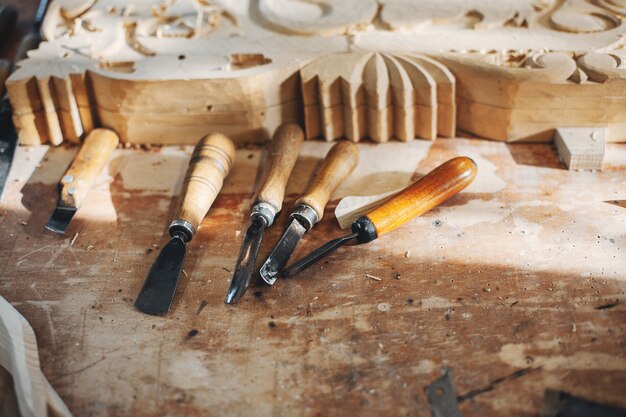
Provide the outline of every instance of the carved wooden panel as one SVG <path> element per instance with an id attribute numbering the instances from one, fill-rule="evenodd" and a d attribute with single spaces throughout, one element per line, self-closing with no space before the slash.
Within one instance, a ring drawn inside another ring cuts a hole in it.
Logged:
<path id="1" fill-rule="evenodd" d="M 221 131 L 241 141 L 264 140 L 283 120 L 304 122 L 308 137 L 385 140 L 454 136 L 456 128 L 493 140 L 550 140 L 556 126 L 605 126 L 607 141 L 626 140 L 625 0 L 459 0 L 443 2 L 436 0 L 219 0 L 122 1 L 118 0 L 57 0 L 51 4 L 43 29 L 47 41 L 29 55 L 9 81 L 8 87 L 22 144 L 73 142 L 98 125 L 115 129 L 123 141 L 135 143 L 192 143 L 208 131 Z"/>

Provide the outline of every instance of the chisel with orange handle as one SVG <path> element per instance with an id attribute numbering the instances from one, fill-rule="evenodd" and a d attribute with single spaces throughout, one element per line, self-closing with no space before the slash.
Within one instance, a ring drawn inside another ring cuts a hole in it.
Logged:
<path id="1" fill-rule="evenodd" d="M 472 159 L 465 157 L 456 157 L 444 163 L 402 191 L 397 195 L 372 211 L 352 222 L 352 233 L 346 236 L 332 240 L 282 271 L 282 275 L 288 277 L 301 271 L 338 248 L 355 239 L 359 243 L 368 243 L 394 230 L 414 218 L 421 215 L 452 197 L 467 187 L 475 178 L 478 168 Z"/>

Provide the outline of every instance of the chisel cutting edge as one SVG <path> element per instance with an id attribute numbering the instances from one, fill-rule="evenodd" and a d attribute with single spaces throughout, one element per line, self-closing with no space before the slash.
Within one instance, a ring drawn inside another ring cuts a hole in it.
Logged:
<path id="1" fill-rule="evenodd" d="M 355 220 L 352 225 L 352 233 L 346 236 L 332 240 L 282 271 L 283 276 L 291 276 L 306 268 L 338 248 L 355 239 L 359 243 L 368 243 L 404 224 L 414 218 L 428 211 L 460 192 L 470 184 L 476 176 L 477 168 L 473 160 L 466 157 L 458 157 L 445 162 L 386 202 L 366 215 Z"/>
<path id="2" fill-rule="evenodd" d="M 225 301 L 229 304 L 236 303 L 244 294 L 249 284 L 265 229 L 273 225 L 276 214 L 281 210 L 286 186 L 298 156 L 304 136 L 300 126 L 293 124 L 286 124 L 279 127 L 269 145 L 268 154 L 268 165 L 259 190 L 254 200 L 250 221 L 250 225 L 244 237 L 232 280 Z"/>
<path id="3" fill-rule="evenodd" d="M 235 148 L 231 140 L 222 134 L 211 134 L 200 141 L 194 148 L 184 180 L 177 214 L 169 229 L 171 240 L 162 250 L 152 267 L 138 296 L 135 303 L 135 307 L 146 314 L 161 315 L 169 311 L 176 291 L 186 252 L 186 245 L 194 236 L 201 222 L 206 215 L 217 196 L 234 162 Z"/>
<path id="4" fill-rule="evenodd" d="M 333 193 L 343 181 L 354 169 L 358 163 L 359 157 L 358 147 L 354 143 L 348 142 L 338 142 L 330 150 L 326 156 L 313 182 L 304 195 L 297 200 L 295 208 L 291 215 L 291 222 L 272 252 L 261 268 L 260 274 L 264 281 L 271 285 L 274 283 L 279 273 L 295 249 L 303 235 L 322 219 L 325 206 Z"/>
<path id="5" fill-rule="evenodd" d="M 84 201 L 92 186 L 109 159 L 113 151 L 119 143 L 119 139 L 116 133 L 108 129 L 99 128 L 94 130 L 87 136 L 74 160 L 62 178 L 59 184 L 60 193 L 57 205 L 49 221 L 44 227 L 48 230 L 60 234 L 64 234 L 76 212 Z"/>

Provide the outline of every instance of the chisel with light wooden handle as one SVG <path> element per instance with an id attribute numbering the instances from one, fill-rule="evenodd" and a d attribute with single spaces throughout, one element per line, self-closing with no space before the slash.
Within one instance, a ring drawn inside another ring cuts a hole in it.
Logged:
<path id="1" fill-rule="evenodd" d="M 295 249 L 303 235 L 322 219 L 325 207 L 333 193 L 355 168 L 358 163 L 359 157 L 358 147 L 353 142 L 339 142 L 332 147 L 326 156 L 313 182 L 306 192 L 296 202 L 296 206 L 291 215 L 291 222 L 274 249 L 260 269 L 260 274 L 264 281 L 271 285 L 275 282 L 277 276 Z"/>
<path id="2" fill-rule="evenodd" d="M 306 268 L 338 248 L 355 239 L 359 243 L 368 243 L 394 230 L 407 222 L 437 206 L 466 188 L 473 180 L 477 173 L 477 167 L 472 159 L 465 157 L 456 157 L 444 163 L 402 191 L 397 195 L 352 223 L 352 233 L 346 236 L 332 240 L 282 271 L 282 276 L 291 276 Z"/>
<path id="3" fill-rule="evenodd" d="M 244 294 L 249 284 L 260 247 L 265 229 L 271 226 L 274 222 L 275 217 L 282 207 L 286 185 L 298 157 L 304 136 L 301 128 L 295 124 L 286 124 L 280 126 L 276 131 L 268 147 L 268 165 L 259 190 L 254 199 L 250 220 L 250 224 L 244 237 L 235 269 L 225 301 L 229 304 L 236 303 Z"/>
<path id="4" fill-rule="evenodd" d="M 176 291 L 186 252 L 186 244 L 192 240 L 201 222 L 206 215 L 216 198 L 223 184 L 225 178 L 234 164 L 235 148 L 231 140 L 224 135 L 215 133 L 203 138 L 195 147 L 190 160 L 183 184 L 177 213 L 169 228 L 171 239 L 162 249 L 151 269 L 135 302 L 135 307 L 146 314 L 161 315 L 169 311 Z"/>
<path id="5" fill-rule="evenodd" d="M 116 133 L 108 129 L 100 128 L 94 130 L 88 134 L 74 160 L 59 183 L 60 194 L 56 208 L 45 228 L 55 233 L 64 234 L 76 212 L 83 203 L 93 184 L 107 163 L 113 151 L 119 143 L 119 139 Z"/>

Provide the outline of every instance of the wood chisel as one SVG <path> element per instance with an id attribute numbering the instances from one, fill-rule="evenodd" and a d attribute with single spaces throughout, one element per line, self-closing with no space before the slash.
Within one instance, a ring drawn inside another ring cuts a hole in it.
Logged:
<path id="1" fill-rule="evenodd" d="M 162 249 L 151 269 L 136 300 L 135 305 L 138 310 L 148 314 L 161 315 L 169 311 L 176 291 L 186 252 L 186 245 L 194 236 L 201 222 L 206 215 L 222 187 L 224 180 L 234 163 L 235 153 L 235 146 L 229 138 L 221 134 L 215 133 L 204 137 L 194 148 L 183 183 L 179 205 L 175 218 L 170 225 L 169 232 L 171 239 Z"/>
<path id="2" fill-rule="evenodd" d="M 229 304 L 236 303 L 244 294 L 249 284 L 265 229 L 273 225 L 276 214 L 281 210 L 287 182 L 295 165 L 302 143 L 304 135 L 300 127 L 294 124 L 289 124 L 278 127 L 269 145 L 268 154 L 268 165 L 260 188 L 254 200 L 250 221 L 250 225 L 244 237 L 234 273 L 225 301 Z"/>
<path id="3" fill-rule="evenodd" d="M 113 151 L 119 143 L 119 139 L 116 133 L 108 129 L 98 128 L 88 134 L 74 160 L 62 178 L 59 184 L 60 193 L 57 205 L 45 228 L 55 233 L 64 234 L 76 212 L 84 201 L 92 186 L 109 159 Z"/>
<path id="4" fill-rule="evenodd" d="M 271 285 L 273 285 L 279 273 L 295 249 L 303 235 L 322 219 L 325 207 L 332 194 L 344 180 L 355 168 L 358 163 L 359 157 L 358 147 L 353 142 L 338 142 L 330 150 L 326 156 L 313 182 L 304 195 L 297 200 L 295 208 L 291 215 L 291 222 L 274 249 L 259 271 L 264 281 Z"/>
<path id="5" fill-rule="evenodd" d="M 392 231 L 414 218 L 430 210 L 458 193 L 468 186 L 476 176 L 477 168 L 473 160 L 466 157 L 456 157 L 444 163 L 417 181 L 406 188 L 397 195 L 367 214 L 359 218 L 352 223 L 352 233 L 344 237 L 332 240 L 282 271 L 282 275 L 287 277 L 293 275 L 309 266 L 338 248 L 355 239 L 359 243 L 368 243 L 387 233 Z"/>

